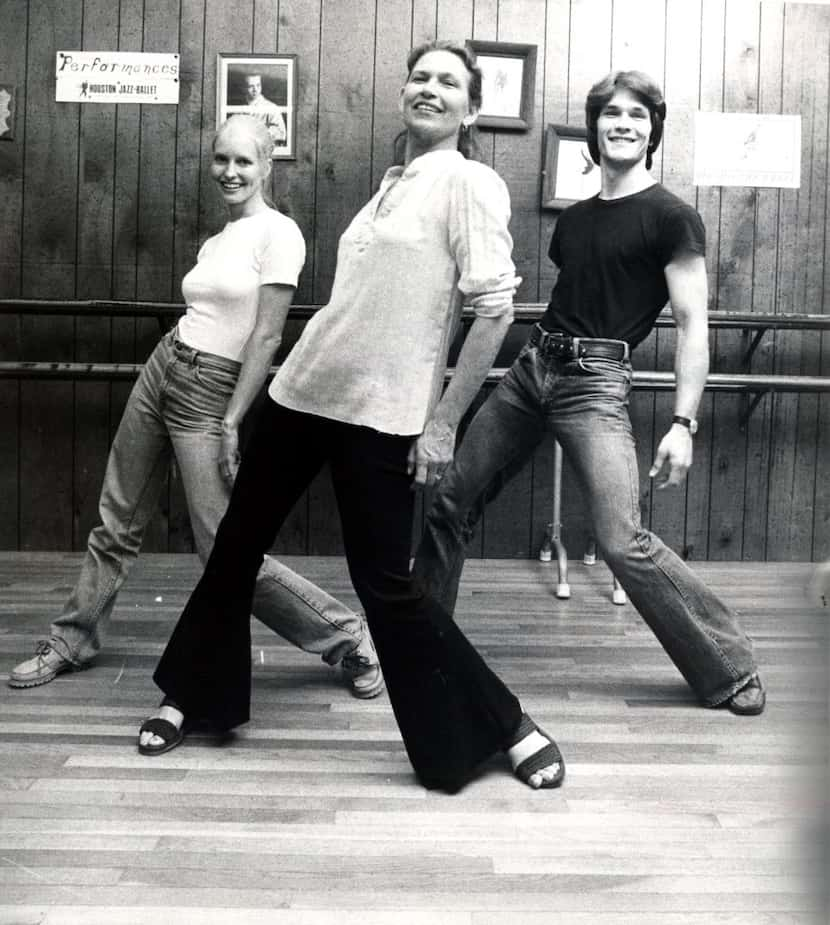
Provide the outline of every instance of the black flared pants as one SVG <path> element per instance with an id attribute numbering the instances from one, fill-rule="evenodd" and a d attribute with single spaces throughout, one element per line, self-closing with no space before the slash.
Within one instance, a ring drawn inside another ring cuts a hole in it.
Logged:
<path id="1" fill-rule="evenodd" d="M 394 713 L 412 766 L 424 786 L 454 791 L 464 785 L 482 762 L 504 747 L 520 723 L 519 701 L 489 668 L 452 619 L 411 576 L 409 567 L 414 498 L 406 458 L 412 438 L 385 434 L 369 429 L 287 409 L 268 399 L 261 410 L 238 474 L 231 499 L 202 577 L 187 604 L 154 674 L 155 683 L 191 717 L 205 718 L 225 729 L 248 721 L 250 704 L 250 610 L 256 575 L 286 516 L 326 461 L 330 465 L 350 575 L 375 641 Z"/>

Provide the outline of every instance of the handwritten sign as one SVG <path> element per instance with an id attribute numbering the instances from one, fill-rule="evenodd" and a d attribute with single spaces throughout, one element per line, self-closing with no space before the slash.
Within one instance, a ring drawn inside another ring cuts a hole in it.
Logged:
<path id="1" fill-rule="evenodd" d="M 179 55 L 163 53 L 65 51 L 57 51 L 56 56 L 56 102 L 110 103 L 177 104 L 179 100 Z"/>
<path id="2" fill-rule="evenodd" d="M 801 168 L 801 115 L 706 112 L 696 112 L 695 120 L 694 184 L 700 186 L 742 186 L 788 188 L 799 188 Z"/>

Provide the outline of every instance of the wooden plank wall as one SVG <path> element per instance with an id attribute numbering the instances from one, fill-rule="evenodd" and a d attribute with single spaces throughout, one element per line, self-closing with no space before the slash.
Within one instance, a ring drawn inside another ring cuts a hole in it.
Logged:
<path id="1" fill-rule="evenodd" d="M 0 297 L 180 299 L 179 283 L 203 239 L 222 225 L 222 207 L 201 176 L 214 123 L 216 52 L 296 53 L 300 60 L 297 161 L 276 163 L 274 197 L 288 199 L 310 246 L 298 302 L 325 302 L 332 282 L 338 236 L 384 174 L 399 125 L 397 103 L 406 52 L 415 43 L 438 36 L 537 43 L 538 53 L 533 127 L 528 133 L 481 133 L 482 157 L 503 175 L 511 191 L 516 262 L 523 278 L 520 301 L 546 301 L 556 273 L 545 255 L 556 214 L 539 210 L 544 129 L 547 123 L 582 124 L 584 96 L 590 84 L 613 66 L 647 69 L 665 85 L 669 111 L 665 141 L 653 168 L 667 186 L 697 206 L 707 225 L 711 307 L 723 310 L 827 313 L 828 222 L 827 185 L 830 8 L 824 5 L 742 0 L 326 0 L 240 0 L 232 5 L 216 0 L 0 0 L 0 82 L 17 84 L 19 110 L 14 141 L 0 141 Z M 830 556 L 830 398 L 790 395 L 763 399 L 744 432 L 737 427 L 739 398 L 706 395 L 694 467 L 684 492 L 656 493 L 644 478 L 641 503 L 645 520 L 684 556 L 695 559 L 814 560 Z M 20 382 L 0 383 L 0 549 L 81 549 L 92 524 L 109 441 L 126 400 L 127 385 Z M 692 120 L 695 109 L 802 114 L 802 182 L 799 190 L 695 188 L 692 184 Z M 180 51 L 182 76 L 180 106 L 55 104 L 53 69 L 56 49 Z M 0 359 L 143 360 L 158 336 L 156 322 L 98 319 L 0 318 Z M 490 507 L 473 543 L 472 554 L 494 557 L 534 556 L 551 514 L 552 448 L 547 443 Z M 279 540 L 284 552 L 326 554 L 342 551 L 329 483 L 324 473 L 308 491 Z M 756 371 L 830 374 L 828 339 L 789 331 L 765 336 L 755 360 Z M 145 545 L 159 551 L 191 549 L 188 519 L 175 473 Z M 638 392 L 631 404 L 644 472 L 671 411 L 671 397 Z M 572 554 L 580 555 L 587 535 L 582 503 L 565 467 L 564 534 Z M 674 334 L 664 331 L 649 338 L 634 360 L 643 368 L 671 368 Z M 744 342 L 738 331 L 711 337 L 716 369 L 736 371 Z M 516 327 L 499 362 L 508 361 L 527 333 Z M 293 344 L 300 326 L 292 322 L 286 341 Z"/>

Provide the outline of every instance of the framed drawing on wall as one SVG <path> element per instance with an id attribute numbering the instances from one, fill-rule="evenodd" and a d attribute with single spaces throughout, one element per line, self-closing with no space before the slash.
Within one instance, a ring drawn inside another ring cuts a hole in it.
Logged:
<path id="1" fill-rule="evenodd" d="M 221 54 L 217 55 L 217 86 L 216 127 L 232 116 L 243 113 L 255 116 L 265 122 L 274 142 L 272 157 L 276 159 L 296 159 L 296 124 L 297 68 L 296 55 Z"/>
<path id="2" fill-rule="evenodd" d="M 466 44 L 476 55 L 483 77 L 483 100 L 477 123 L 478 127 L 523 131 L 527 130 L 532 126 L 537 46 L 528 44 L 467 40 Z"/>
<path id="3" fill-rule="evenodd" d="M 600 190 L 600 168 L 592 160 L 587 143 L 587 132 L 584 127 L 550 124 L 546 128 L 545 151 L 541 204 L 543 208 L 561 210 L 575 202 L 597 194 Z"/>

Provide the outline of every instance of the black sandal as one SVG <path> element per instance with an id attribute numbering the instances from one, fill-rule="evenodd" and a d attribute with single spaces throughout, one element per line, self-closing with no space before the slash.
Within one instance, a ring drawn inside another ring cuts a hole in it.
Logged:
<path id="1" fill-rule="evenodd" d="M 527 714 L 523 713 L 517 730 L 505 746 L 505 750 L 514 746 L 532 732 L 537 732 L 547 739 L 547 744 L 526 758 L 514 769 L 514 773 L 519 780 L 530 787 L 530 777 L 537 772 L 544 768 L 558 763 L 560 771 L 550 780 L 544 781 L 537 789 L 550 789 L 558 787 L 562 784 L 565 776 L 565 764 L 560 751 L 554 740 L 531 719 Z"/>
<path id="2" fill-rule="evenodd" d="M 155 756 L 170 751 L 182 743 L 185 735 L 185 722 L 184 718 L 180 729 L 173 723 L 158 716 L 147 719 L 140 727 L 138 749 L 139 753 L 146 756 Z M 163 741 L 161 745 L 141 745 L 140 736 L 144 731 L 160 737 Z M 159 707 L 168 706 L 180 709 L 175 702 L 165 697 Z"/>

